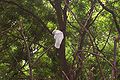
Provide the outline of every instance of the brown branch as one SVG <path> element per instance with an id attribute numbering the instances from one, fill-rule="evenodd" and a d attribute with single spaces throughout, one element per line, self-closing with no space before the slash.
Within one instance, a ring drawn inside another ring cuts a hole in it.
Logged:
<path id="1" fill-rule="evenodd" d="M 67 75 L 63 70 L 62 72 L 64 76 L 65 76 L 67 80 L 70 80 Z"/>
<path id="2" fill-rule="evenodd" d="M 114 58 L 113 62 L 112 75 L 112 80 L 116 80 L 117 75 L 116 77 L 116 70 L 117 72 L 116 67 L 116 59 L 117 53 L 116 55 L 117 46 L 117 42 L 115 36 L 113 40 L 114 40 L 114 53 L 113 58 L 114 56 L 113 60 Z"/>
<path id="3" fill-rule="evenodd" d="M 93 13 L 94 7 L 95 7 L 95 3 L 91 3 L 91 7 L 89 11 L 88 12 L 88 16 L 85 18 L 87 18 L 84 24 L 79 23 L 81 22 L 78 23 L 81 27 L 81 30 L 79 30 L 79 33 L 81 33 L 79 41 L 78 50 L 81 50 L 82 50 L 83 44 L 83 42 L 85 38 L 86 33 L 88 33 L 88 35 L 92 44 L 93 44 L 93 41 L 92 37 L 89 31 L 89 27 L 91 27 L 87 25 L 90 24 L 90 20 Z M 79 67 L 80 65 L 80 70 L 79 68 L 76 72 L 77 76 L 76 74 L 76 80 L 79 75 L 81 75 L 82 76 L 81 79 L 83 77 L 82 72 L 82 69 L 84 65 L 83 64 L 83 54 L 79 53 L 79 51 L 77 53 L 77 54 L 80 61 L 80 62 L 78 66 Z M 81 24 L 82 25 L 80 25 L 80 24 Z M 95 45 L 93 45 L 93 46 L 94 46 Z"/>
<path id="4" fill-rule="evenodd" d="M 33 68 L 38 62 L 41 57 L 50 49 L 52 49 L 50 48 L 54 46 L 54 44 L 53 44 L 50 46 L 42 53 L 40 55 L 37 59 L 32 65 Z"/>
<path id="5" fill-rule="evenodd" d="M 20 21 L 19 22 L 20 32 L 23 38 L 26 48 L 28 54 L 28 58 L 29 68 L 29 74 L 30 80 L 33 80 L 32 68 L 31 57 L 30 55 L 31 53 L 29 49 L 29 47 L 28 43 L 26 39 L 26 37 L 24 33 L 22 20 Z"/>
<path id="6" fill-rule="evenodd" d="M 67 6 L 68 7 L 68 11 L 71 12 L 71 13 L 79 25 L 80 26 L 84 27 L 83 26 L 82 22 L 80 22 L 77 18 L 75 13 Z"/>
<path id="7" fill-rule="evenodd" d="M 88 25 L 91 26 L 93 24 L 99 15 L 103 10 L 103 9 L 95 16 L 94 20 Z"/>
<path id="8" fill-rule="evenodd" d="M 53 1 L 51 0 L 49 0 L 50 4 L 54 7 L 52 8 L 56 8 L 56 6 L 55 6 Z"/>
<path id="9" fill-rule="evenodd" d="M 90 55 L 91 53 L 94 57 L 95 56 L 99 57 L 105 60 L 111 67 L 115 68 L 111 62 L 105 57 L 99 54 L 86 51 L 82 50 L 79 50 L 79 52 L 85 52 L 89 53 L 89 55 L 85 57 L 91 56 Z M 87 58 L 86 57 L 86 59 L 87 59 Z"/>
<path id="10" fill-rule="evenodd" d="M 21 5 L 17 3 L 12 1 L 2 0 L 0 2 L 2 2 L 14 5 L 21 9 L 22 10 L 26 12 L 33 17 L 38 21 L 38 23 L 42 24 L 43 29 L 46 29 L 52 36 L 52 31 L 49 30 L 46 25 L 39 17 L 39 16 L 36 15 L 31 11 L 27 9 L 26 9 Z"/>
<path id="11" fill-rule="evenodd" d="M 116 18 L 116 14 L 113 12 L 115 11 L 113 11 L 106 6 L 99 0 L 98 1 L 99 3 L 102 7 L 103 8 L 107 11 L 112 14 L 113 19 L 116 26 L 116 28 L 120 36 L 120 29 Z"/>
<path id="12" fill-rule="evenodd" d="M 103 72 L 102 67 L 100 63 L 100 60 L 98 56 L 94 56 L 96 57 L 96 61 L 97 61 L 99 67 L 100 73 L 102 79 L 100 80 L 106 80 Z M 97 53 L 98 55 L 100 54 L 98 53 Z"/>
<path id="13" fill-rule="evenodd" d="M 102 52 L 106 46 L 106 44 L 107 44 L 111 33 L 112 27 L 111 28 L 109 31 L 109 33 L 105 43 L 103 47 L 100 51 Z"/>
<path id="14" fill-rule="evenodd" d="M 55 9 L 57 18 L 58 26 L 59 24 L 58 29 L 59 29 L 63 32 L 64 36 L 64 38 L 59 49 L 57 49 L 58 54 L 58 58 L 60 62 L 60 67 L 63 69 L 61 70 L 65 72 L 65 73 L 69 78 L 71 80 L 70 71 L 69 73 L 70 70 L 68 65 L 67 62 L 65 55 L 65 44 L 66 30 L 66 26 L 67 16 L 66 12 L 67 14 L 67 9 L 68 9 L 65 3 L 64 9 L 62 9 L 61 3 L 62 5 L 62 0 L 52 0 L 54 1 L 50 0 L 49 0 L 54 9 Z M 64 80 L 68 80 L 67 79 L 65 75 L 63 76 Z"/>

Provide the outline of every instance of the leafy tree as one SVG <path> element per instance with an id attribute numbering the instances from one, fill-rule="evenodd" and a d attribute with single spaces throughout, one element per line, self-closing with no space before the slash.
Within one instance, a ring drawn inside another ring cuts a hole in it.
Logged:
<path id="1" fill-rule="evenodd" d="M 120 79 L 120 58 L 119 60 L 120 52 L 119 46 L 120 34 L 120 29 L 119 25 L 120 19 L 120 1 L 118 0 L 0 0 L 0 80 L 27 80 L 25 79 L 33 80 L 115 80 Z M 60 48 L 56 49 L 54 46 L 54 41 L 55 43 L 52 33 L 52 31 L 56 28 L 62 31 L 64 35 L 64 40 L 63 40 Z"/>

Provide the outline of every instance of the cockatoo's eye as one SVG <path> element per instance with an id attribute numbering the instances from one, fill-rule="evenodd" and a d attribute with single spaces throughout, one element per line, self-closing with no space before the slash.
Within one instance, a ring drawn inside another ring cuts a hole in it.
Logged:
<path id="1" fill-rule="evenodd" d="M 55 30 L 51 33 L 54 34 L 55 43 L 55 47 L 58 48 L 60 48 L 60 46 L 62 42 L 63 38 L 64 40 L 63 32 L 59 30 Z"/>

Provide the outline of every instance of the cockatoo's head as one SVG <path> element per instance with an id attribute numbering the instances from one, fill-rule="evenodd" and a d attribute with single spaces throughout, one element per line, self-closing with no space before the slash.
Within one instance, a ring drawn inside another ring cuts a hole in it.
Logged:
<path id="1" fill-rule="evenodd" d="M 54 35 L 58 33 L 62 33 L 61 32 L 60 30 L 53 30 L 52 34 Z"/>
<path id="2" fill-rule="evenodd" d="M 52 34 L 54 35 L 56 32 L 56 30 L 53 30 Z"/>

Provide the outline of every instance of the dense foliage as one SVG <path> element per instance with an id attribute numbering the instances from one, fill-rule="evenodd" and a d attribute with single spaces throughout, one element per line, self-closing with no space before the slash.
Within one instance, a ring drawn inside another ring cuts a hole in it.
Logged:
<path id="1" fill-rule="evenodd" d="M 120 0 L 0 0 L 0 80 L 58 80 L 115 80 L 120 79 L 120 46 L 119 42 L 120 38 L 120 29 L 119 25 L 120 21 Z M 56 49 L 54 46 L 55 41 L 53 37 L 52 32 L 56 28 L 60 30 L 64 33 L 64 39 L 62 42 L 60 49 Z"/>

